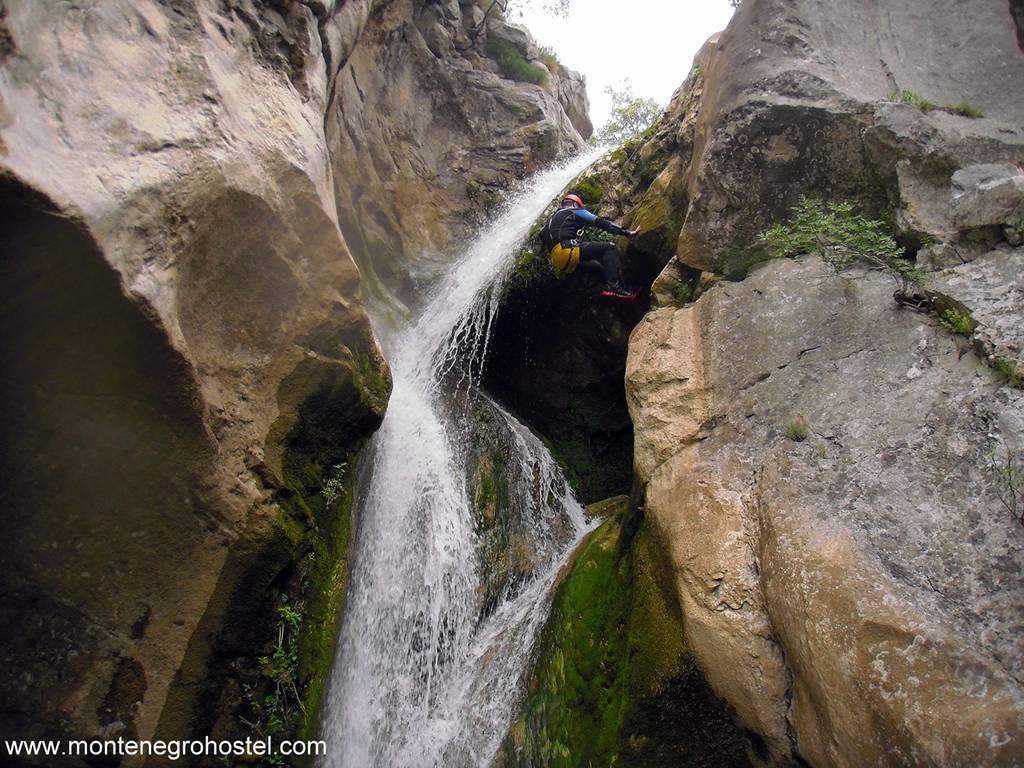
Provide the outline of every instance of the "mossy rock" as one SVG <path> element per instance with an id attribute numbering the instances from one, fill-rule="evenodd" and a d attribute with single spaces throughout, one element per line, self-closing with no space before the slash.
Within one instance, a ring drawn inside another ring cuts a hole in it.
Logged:
<path id="1" fill-rule="evenodd" d="M 632 212 L 631 227 L 640 230 L 633 242 L 633 247 L 642 252 L 659 255 L 663 263 L 667 262 L 675 250 L 682 224 L 679 220 L 673 207 L 663 194 L 652 194 L 645 197 Z"/>
<path id="2" fill-rule="evenodd" d="M 603 184 L 599 175 L 588 173 L 579 177 L 570 184 L 568 189 L 580 196 L 584 201 L 587 207 L 592 210 L 596 208 L 601 202 L 604 192 Z"/>
<path id="3" fill-rule="evenodd" d="M 498 763 L 509 768 L 598 766 L 671 766 L 675 768 L 748 766 L 744 739 L 725 707 L 712 693 L 684 640 L 682 620 L 670 586 L 662 582 L 663 568 L 653 539 L 637 513 L 622 509 L 622 499 L 610 506 L 621 509 L 592 533 L 575 555 L 570 571 L 557 589 L 549 621 L 539 641 L 536 664 L 528 677 L 527 697 L 502 746 Z"/>

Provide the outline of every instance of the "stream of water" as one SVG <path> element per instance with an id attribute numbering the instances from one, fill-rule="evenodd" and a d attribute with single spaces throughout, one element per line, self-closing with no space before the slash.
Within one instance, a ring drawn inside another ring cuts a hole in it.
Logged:
<path id="1" fill-rule="evenodd" d="M 505 209 L 486 226 L 404 329 L 377 328 L 392 368 L 394 386 L 385 419 L 369 448 L 369 470 L 357 489 L 350 586 L 338 649 L 328 691 L 323 729 L 329 752 L 323 768 L 489 767 L 505 735 L 520 697 L 519 685 L 538 632 L 547 616 L 553 579 L 589 526 L 561 471 L 539 438 L 476 389 L 502 284 L 512 268 L 518 246 L 550 201 L 600 154 L 595 150 L 533 177 Z M 492 414 L 504 438 L 504 477 L 519 536 L 531 554 L 529 572 L 507 581 L 495 603 L 485 605 L 480 531 L 468 488 L 476 412 L 468 403 L 478 403 Z"/>

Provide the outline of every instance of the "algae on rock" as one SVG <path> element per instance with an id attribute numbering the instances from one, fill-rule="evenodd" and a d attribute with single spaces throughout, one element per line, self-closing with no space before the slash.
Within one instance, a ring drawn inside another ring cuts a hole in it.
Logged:
<path id="1" fill-rule="evenodd" d="M 535 650 L 536 665 L 528 678 L 526 699 L 502 746 L 497 762 L 507 768 L 525 768 L 605 765 L 728 768 L 748 765 L 743 736 L 733 723 L 724 705 L 715 698 L 683 640 L 682 620 L 655 543 L 639 514 L 631 510 L 629 498 L 621 496 L 599 505 L 611 516 L 582 543 L 557 589 L 548 623 Z"/>

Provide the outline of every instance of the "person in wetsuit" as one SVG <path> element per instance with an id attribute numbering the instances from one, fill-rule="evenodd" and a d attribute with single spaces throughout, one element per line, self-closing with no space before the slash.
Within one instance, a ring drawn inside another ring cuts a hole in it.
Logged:
<path id="1" fill-rule="evenodd" d="M 597 216 L 586 209 L 582 198 L 575 194 L 569 194 L 563 199 L 561 208 L 550 217 L 541 230 L 540 237 L 543 245 L 550 255 L 553 267 L 557 273 L 572 273 L 579 267 L 599 272 L 606 283 L 601 295 L 617 298 L 631 299 L 636 297 L 636 291 L 625 286 L 621 281 L 619 252 L 615 244 L 603 241 L 581 241 L 585 228 L 593 226 L 617 235 L 632 237 L 637 232 L 625 229 L 613 222 Z"/>

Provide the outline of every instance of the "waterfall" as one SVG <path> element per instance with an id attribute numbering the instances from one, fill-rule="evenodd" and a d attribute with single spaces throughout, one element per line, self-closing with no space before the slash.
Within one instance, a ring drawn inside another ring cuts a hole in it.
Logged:
<path id="1" fill-rule="evenodd" d="M 511 721 L 519 696 L 519 684 L 538 632 L 546 617 L 555 575 L 588 527 L 583 511 L 549 452 L 535 435 L 476 389 L 502 284 L 530 227 L 564 186 L 598 156 L 596 150 L 535 176 L 482 231 L 404 330 L 378 329 L 391 364 L 394 385 L 384 422 L 369 447 L 370 468 L 357 493 L 349 592 L 325 709 L 323 730 L 329 746 L 324 768 L 373 768 L 490 765 Z M 467 481 L 480 408 L 489 413 L 506 455 L 503 473 L 516 540 L 529 550 L 529 568 L 502 582 L 496 599 L 486 603 L 479 520 L 475 519 Z"/>

